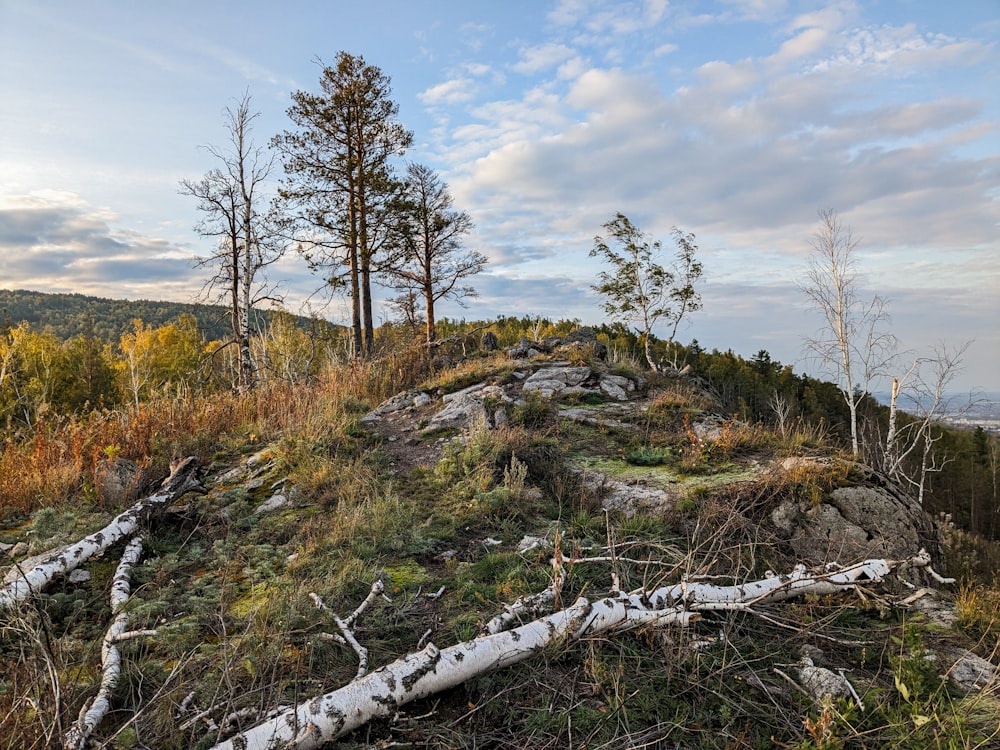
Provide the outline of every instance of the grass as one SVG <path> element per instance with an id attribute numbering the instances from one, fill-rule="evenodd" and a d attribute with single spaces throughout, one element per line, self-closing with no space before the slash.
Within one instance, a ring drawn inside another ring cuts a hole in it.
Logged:
<path id="1" fill-rule="evenodd" d="M 188 721 L 202 710 L 219 725 L 233 712 L 293 703 L 350 681 L 358 665 L 353 650 L 328 638 L 337 626 L 309 597 L 315 592 L 341 617 L 352 613 L 380 577 L 390 599 L 376 598 L 354 626 L 375 667 L 413 650 L 425 635 L 441 647 L 471 638 L 503 605 L 546 588 L 552 579 L 551 548 L 519 554 L 516 545 L 524 535 L 542 536 L 570 557 L 601 557 L 603 561 L 569 563 L 561 601 L 605 595 L 615 572 L 623 590 L 645 589 L 698 574 L 736 582 L 791 568 L 795 561 L 765 523 L 770 510 L 785 497 L 817 500 L 849 479 L 845 461 L 800 462 L 785 472 L 764 472 L 761 466 L 784 456 L 829 451 L 823 435 L 805 428 L 785 434 L 729 419 L 713 439 L 699 438 L 693 427 L 714 403 L 689 383 L 652 378 L 650 408 L 625 431 L 556 421 L 551 403 L 527 402 L 507 426 L 493 431 L 478 425 L 450 444 L 438 465 L 395 478 L 377 439 L 357 425 L 360 415 L 400 389 L 416 385 L 445 393 L 481 381 L 510 378 L 508 362 L 483 356 L 430 375 L 423 359 L 405 351 L 372 363 L 331 367 L 313 386 L 273 387 L 247 396 L 165 398 L 133 410 L 52 421 L 23 443 L 5 445 L 0 462 L 5 518 L 0 540 L 11 544 L 31 531 L 32 547 L 43 547 L 96 528 L 114 512 L 92 488 L 97 462 L 111 453 L 135 459 L 157 474 L 174 453 L 199 455 L 214 475 L 269 445 L 274 461 L 226 482 L 157 520 L 133 579 L 132 628 L 156 628 L 157 636 L 123 643 L 127 667 L 114 699 L 115 710 L 97 732 L 112 747 L 208 747 L 217 735 L 202 720 Z M 957 638 L 986 658 L 997 658 L 1000 595 L 981 578 L 995 549 L 953 532 L 948 552 L 966 581 L 956 596 L 961 631 L 938 632 L 916 626 L 870 594 L 811 597 L 751 613 L 709 612 L 689 628 L 649 628 L 552 646 L 520 666 L 487 674 L 342 741 L 345 748 L 397 743 L 431 747 L 628 747 L 753 748 L 972 747 L 991 742 L 991 702 L 957 695 L 924 656 Z M 107 594 L 115 550 L 84 587 L 59 584 L 32 605 L 0 618 L 0 747 L 51 748 L 97 687 L 100 637 L 110 618 Z M 682 500 L 672 512 L 628 516 L 605 512 L 574 471 L 582 465 L 622 481 L 661 482 L 681 491 Z M 831 666 L 845 666 L 869 707 L 862 713 L 848 701 L 812 701 L 777 673 L 793 674 L 804 645 L 820 649 Z M 294 503 L 269 515 L 253 513 L 275 482 L 286 478 Z"/>

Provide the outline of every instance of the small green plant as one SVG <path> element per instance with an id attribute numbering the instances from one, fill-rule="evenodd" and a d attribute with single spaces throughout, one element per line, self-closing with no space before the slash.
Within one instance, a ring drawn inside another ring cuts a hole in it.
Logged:
<path id="1" fill-rule="evenodd" d="M 510 415 L 511 423 L 517 426 L 534 428 L 546 425 L 552 421 L 554 412 L 551 402 L 543 397 L 536 391 L 529 391 L 522 402 L 515 405 Z"/>
<path id="2" fill-rule="evenodd" d="M 642 466 L 657 466 L 669 463 L 673 458 L 673 454 L 670 448 L 666 446 L 651 446 L 643 445 L 625 452 L 624 460 L 631 465 Z"/>
<path id="3" fill-rule="evenodd" d="M 564 403 L 571 404 L 575 404 L 583 406 L 597 406 L 605 403 L 607 399 L 603 393 L 591 390 L 587 390 L 583 392 L 571 394 L 563 399 Z"/>

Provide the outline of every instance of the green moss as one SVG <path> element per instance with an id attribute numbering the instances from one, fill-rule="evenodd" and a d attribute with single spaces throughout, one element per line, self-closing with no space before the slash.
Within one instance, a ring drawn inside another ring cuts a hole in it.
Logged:
<path id="1" fill-rule="evenodd" d="M 409 559 L 404 559 L 395 564 L 386 566 L 383 570 L 391 582 L 394 591 L 412 590 L 433 580 L 426 569 L 413 560 Z"/>

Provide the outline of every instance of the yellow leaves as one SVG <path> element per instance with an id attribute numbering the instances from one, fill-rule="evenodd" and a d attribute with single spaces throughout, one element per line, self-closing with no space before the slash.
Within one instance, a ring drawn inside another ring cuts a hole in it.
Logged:
<path id="1" fill-rule="evenodd" d="M 204 347 L 194 316 L 182 315 L 177 322 L 155 328 L 138 319 L 133 320 L 133 332 L 122 334 L 118 344 L 123 357 L 117 365 L 125 389 L 136 403 L 166 383 L 185 383 L 191 381 L 196 374 Z"/>
<path id="2" fill-rule="evenodd" d="M 910 692 L 908 688 L 905 683 L 904 684 L 898 675 L 894 675 L 894 683 L 897 690 L 905 701 L 910 702 Z"/>

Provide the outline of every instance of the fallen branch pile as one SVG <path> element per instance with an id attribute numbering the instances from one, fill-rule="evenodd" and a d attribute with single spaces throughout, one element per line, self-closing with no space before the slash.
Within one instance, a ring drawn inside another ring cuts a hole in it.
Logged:
<path id="1" fill-rule="evenodd" d="M 650 591 L 616 592 L 595 601 L 580 597 L 572 606 L 503 632 L 493 632 L 441 650 L 433 644 L 367 674 L 361 668 L 353 681 L 335 691 L 311 699 L 216 745 L 213 750 L 262 750 L 280 748 L 309 749 L 342 736 L 376 718 L 393 715 L 400 706 L 457 686 L 473 677 L 523 661 L 548 646 L 597 634 L 622 631 L 640 626 L 685 625 L 699 619 L 699 612 L 725 610 L 753 611 L 755 605 L 808 594 L 830 594 L 866 583 L 878 583 L 892 573 L 908 566 L 929 569 L 930 556 L 923 551 L 907 560 L 873 559 L 845 567 L 829 563 L 824 570 L 810 571 L 800 565 L 787 575 L 769 575 L 763 579 L 729 587 L 689 580 Z M 349 632 L 349 624 L 338 618 L 338 625 L 346 636 Z M 553 587 L 558 587 L 562 575 L 557 571 Z M 502 623 L 498 620 L 489 625 L 493 631 Z M 501 622 L 506 624 L 515 618 L 507 615 Z"/>

